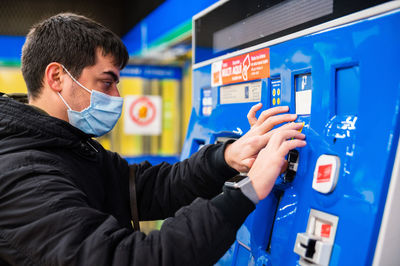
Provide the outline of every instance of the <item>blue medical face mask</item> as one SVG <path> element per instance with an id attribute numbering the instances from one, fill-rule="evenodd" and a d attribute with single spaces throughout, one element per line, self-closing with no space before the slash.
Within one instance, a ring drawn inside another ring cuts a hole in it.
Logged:
<path id="1" fill-rule="evenodd" d="M 80 112 L 72 110 L 60 93 L 57 92 L 68 109 L 67 111 L 70 124 L 88 134 L 98 137 L 103 135 L 112 130 L 122 113 L 123 99 L 122 97 L 110 96 L 95 90 L 90 90 L 84 86 L 73 77 L 63 65 L 63 68 L 73 81 L 88 92 L 91 93 L 90 104 L 89 106 Z"/>

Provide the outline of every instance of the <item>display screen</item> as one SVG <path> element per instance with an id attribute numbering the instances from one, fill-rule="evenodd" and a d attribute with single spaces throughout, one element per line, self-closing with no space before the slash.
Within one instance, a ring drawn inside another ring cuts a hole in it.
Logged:
<path id="1" fill-rule="evenodd" d="M 261 11 L 253 15 L 217 31 L 213 33 L 213 52 L 216 53 L 259 39 L 261 37 L 270 35 L 295 26 L 333 13 L 333 0 L 310 0 L 306 1 L 300 0 L 294 0 L 292 1 L 283 1 L 267 9 Z"/>
<path id="2" fill-rule="evenodd" d="M 353 0 L 351 1 L 345 0 L 247 0 L 230 0 L 194 20 L 194 62 L 197 63 L 232 52 L 287 35 L 334 19 L 389 1 L 390 0 Z"/>

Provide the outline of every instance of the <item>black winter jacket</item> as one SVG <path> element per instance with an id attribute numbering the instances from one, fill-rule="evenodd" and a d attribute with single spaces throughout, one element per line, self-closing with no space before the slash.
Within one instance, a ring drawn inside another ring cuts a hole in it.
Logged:
<path id="1" fill-rule="evenodd" d="M 94 265 L 210 265 L 216 263 L 233 242 L 236 232 L 247 216 L 254 208 L 254 204 L 239 191 L 228 190 L 220 194 L 223 181 L 237 173 L 225 163 L 223 156 L 224 145 L 210 145 L 203 148 L 189 159 L 173 165 L 163 163 L 152 167 L 147 161 L 136 166 L 136 188 L 140 220 L 165 219 L 160 231 L 153 231 L 147 235 L 132 230 L 131 223 L 128 181 L 128 163 L 117 154 L 107 151 L 89 136 L 62 120 L 43 114 L 30 106 L 0 95 L 0 265 Z"/>

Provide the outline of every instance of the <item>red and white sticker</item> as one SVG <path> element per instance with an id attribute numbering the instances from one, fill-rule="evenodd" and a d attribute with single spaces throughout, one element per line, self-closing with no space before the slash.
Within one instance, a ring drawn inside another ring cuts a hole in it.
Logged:
<path id="1" fill-rule="evenodd" d="M 318 183 L 329 182 L 331 177 L 332 168 L 332 164 L 329 164 L 325 165 L 320 165 L 318 168 L 317 180 L 316 182 Z"/>
<path id="2" fill-rule="evenodd" d="M 270 75 L 270 61 L 269 48 L 265 48 L 260 50 L 248 53 L 220 61 L 216 62 L 212 64 L 211 83 L 213 87 L 218 86 L 246 81 L 257 80 L 257 79 L 268 78 Z"/>
<path id="3" fill-rule="evenodd" d="M 332 226 L 330 223 L 326 223 L 328 222 L 322 220 L 316 219 L 315 224 L 315 235 L 318 236 L 325 238 L 329 238 L 331 235 Z"/>
<path id="4" fill-rule="evenodd" d="M 124 130 L 126 134 L 154 135 L 158 135 L 161 134 L 161 107 L 162 100 L 160 96 L 135 96 L 126 96 L 124 106 Z"/>
<path id="5" fill-rule="evenodd" d="M 330 237 L 331 229 L 331 225 L 329 224 L 322 224 L 321 227 L 321 237 L 329 238 Z"/>
<path id="6" fill-rule="evenodd" d="M 323 193 L 328 193 L 332 192 L 335 188 L 337 183 L 340 167 L 340 160 L 338 156 L 330 155 L 324 155 L 319 156 L 315 167 L 312 188 L 317 191 Z"/>

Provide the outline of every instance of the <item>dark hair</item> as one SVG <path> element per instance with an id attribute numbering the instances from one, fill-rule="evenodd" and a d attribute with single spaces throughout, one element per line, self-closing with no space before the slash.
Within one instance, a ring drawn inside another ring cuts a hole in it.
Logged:
<path id="1" fill-rule="evenodd" d="M 74 77 L 79 78 L 83 69 L 96 63 L 96 50 L 100 48 L 104 56 L 109 55 L 113 55 L 115 65 L 121 69 L 126 66 L 129 56 L 126 47 L 118 36 L 108 29 L 100 24 L 86 17 L 70 13 L 63 13 L 51 17 L 33 26 L 27 36 L 26 41 L 22 49 L 22 73 L 28 89 L 29 98 L 35 98 L 39 96 L 43 81 L 44 73 L 48 64 L 52 62 L 58 62 L 64 65 Z"/>

